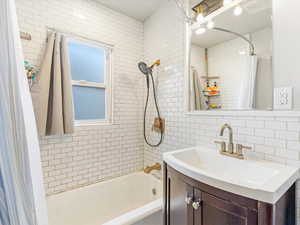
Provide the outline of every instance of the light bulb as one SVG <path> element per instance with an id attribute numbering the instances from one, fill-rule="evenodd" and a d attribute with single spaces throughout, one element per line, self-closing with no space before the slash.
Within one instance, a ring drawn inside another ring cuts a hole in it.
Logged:
<path id="1" fill-rule="evenodd" d="M 213 29 L 215 25 L 216 24 L 212 21 L 209 21 L 207 24 L 207 28 L 209 29 Z"/>
<path id="2" fill-rule="evenodd" d="M 200 13 L 198 14 L 196 19 L 198 23 L 202 23 L 206 20 L 205 19 L 203 15 L 203 13 Z"/>
<path id="3" fill-rule="evenodd" d="M 223 6 L 225 6 L 233 2 L 231 1 L 233 0 L 223 0 Z"/>
<path id="4" fill-rule="evenodd" d="M 206 32 L 206 28 L 202 27 L 199 28 L 194 32 L 198 35 L 200 35 L 205 33 Z"/>
<path id="5" fill-rule="evenodd" d="M 234 15 L 236 16 L 240 16 L 243 12 L 243 8 L 240 6 L 236 6 L 234 10 Z"/>

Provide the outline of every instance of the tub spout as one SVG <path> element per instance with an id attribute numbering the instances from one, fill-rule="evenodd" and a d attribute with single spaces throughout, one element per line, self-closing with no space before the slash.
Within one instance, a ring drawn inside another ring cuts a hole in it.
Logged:
<path id="1" fill-rule="evenodd" d="M 160 171 L 161 169 L 161 164 L 159 163 L 155 163 L 155 164 L 151 166 L 147 166 L 144 170 L 145 173 L 148 174 L 152 172 L 150 171 L 156 170 Z"/>

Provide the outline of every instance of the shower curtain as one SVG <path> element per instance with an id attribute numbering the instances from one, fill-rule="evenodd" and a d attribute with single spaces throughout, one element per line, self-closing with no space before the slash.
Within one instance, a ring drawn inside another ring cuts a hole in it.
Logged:
<path id="1" fill-rule="evenodd" d="M 32 88 L 32 95 L 35 108 L 35 112 L 39 136 L 57 135 L 61 135 L 69 133 L 73 133 L 74 127 L 73 108 L 72 90 L 70 70 L 70 66 L 67 47 L 67 42 L 65 36 L 53 31 L 48 37 L 47 45 L 37 82 Z"/>
<path id="2" fill-rule="evenodd" d="M 245 75 L 242 83 L 240 89 L 240 95 L 239 104 L 238 108 L 244 110 L 250 110 L 254 108 L 255 106 L 255 95 L 257 71 L 257 67 L 258 61 L 257 56 L 253 55 L 254 56 L 247 56 L 246 58 L 246 62 Z"/>
<path id="3" fill-rule="evenodd" d="M 16 10 L 14 0 L 0 0 L 0 75 L 1 79 L 0 86 L 0 182 L 0 225 L 47 225 L 47 213 L 42 178 L 42 171 L 41 167 L 39 146 L 32 104 L 28 85 L 24 69 L 22 52 L 17 21 Z"/>
<path id="4" fill-rule="evenodd" d="M 9 218 L 8 215 L 8 210 L 7 203 L 4 191 L 4 187 L 2 175 L 0 170 L 0 225 L 3 225 L 10 224 Z"/>

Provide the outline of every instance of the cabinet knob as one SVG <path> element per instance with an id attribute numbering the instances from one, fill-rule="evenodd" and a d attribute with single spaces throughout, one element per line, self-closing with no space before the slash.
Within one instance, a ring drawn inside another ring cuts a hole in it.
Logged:
<path id="1" fill-rule="evenodd" d="M 186 197 L 185 200 L 186 204 L 188 205 L 192 203 L 192 197 Z"/>
<path id="2" fill-rule="evenodd" d="M 195 201 L 197 202 L 193 202 L 192 207 L 196 210 L 198 210 L 201 205 L 201 201 Z"/>

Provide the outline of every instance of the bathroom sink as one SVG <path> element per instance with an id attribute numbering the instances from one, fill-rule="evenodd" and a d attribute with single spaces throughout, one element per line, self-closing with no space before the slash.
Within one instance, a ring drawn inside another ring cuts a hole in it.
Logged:
<path id="1" fill-rule="evenodd" d="M 299 168 L 295 167 L 287 166 L 280 164 L 262 160 L 241 160 L 222 155 L 215 151 L 216 150 L 202 147 L 196 147 L 165 153 L 163 156 L 164 161 L 170 166 L 183 174 L 201 182 L 229 192 L 272 204 L 276 202 L 290 187 L 299 177 Z"/>

